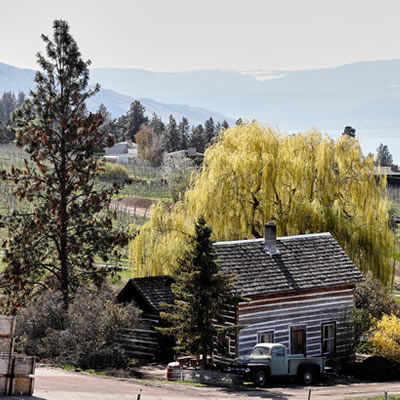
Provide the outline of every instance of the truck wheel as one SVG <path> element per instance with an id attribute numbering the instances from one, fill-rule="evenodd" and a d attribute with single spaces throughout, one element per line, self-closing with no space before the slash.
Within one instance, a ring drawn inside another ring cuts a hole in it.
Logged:
<path id="1" fill-rule="evenodd" d="M 255 378 L 255 382 L 256 386 L 263 387 L 265 387 L 267 383 L 268 378 L 267 374 L 265 370 L 260 370 L 256 373 Z"/>
<path id="2" fill-rule="evenodd" d="M 313 383 L 314 379 L 314 373 L 311 369 L 305 368 L 301 373 L 300 378 L 303 384 L 307 385 L 311 385 Z"/>

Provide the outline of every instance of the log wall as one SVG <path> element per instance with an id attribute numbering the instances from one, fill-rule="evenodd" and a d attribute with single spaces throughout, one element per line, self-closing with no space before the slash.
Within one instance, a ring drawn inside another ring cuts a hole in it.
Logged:
<path id="1" fill-rule="evenodd" d="M 343 286 L 338 288 L 323 289 L 284 294 L 276 296 L 269 296 L 253 298 L 249 303 L 244 302 L 239 304 L 237 312 L 237 324 L 247 325 L 239 333 L 237 345 L 237 355 L 241 356 L 249 353 L 254 345 L 258 342 L 259 333 L 273 332 L 274 342 L 285 344 L 290 349 L 290 336 L 291 328 L 302 327 L 306 328 L 306 356 L 318 356 L 322 354 L 321 330 L 324 323 L 336 322 L 336 354 L 344 354 L 348 350 L 352 334 L 351 328 L 352 316 L 352 311 L 354 304 L 354 286 Z"/>

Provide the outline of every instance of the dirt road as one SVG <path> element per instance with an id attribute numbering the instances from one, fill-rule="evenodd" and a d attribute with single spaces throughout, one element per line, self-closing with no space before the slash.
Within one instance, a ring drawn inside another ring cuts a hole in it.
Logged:
<path id="1" fill-rule="evenodd" d="M 221 388 L 193 387 L 179 384 L 154 382 L 148 383 L 132 380 L 123 380 L 87 375 L 55 369 L 45 368 L 38 368 L 36 372 L 36 379 L 34 397 L 24 397 L 25 399 L 48 400 L 137 400 L 137 395 L 141 392 L 141 400 L 180 400 L 184 399 L 197 400 L 223 400 L 227 399 L 246 400 L 276 399 L 281 400 L 306 400 L 308 396 L 308 388 L 292 385 L 281 385 L 258 390 L 254 388 L 238 390 Z M 329 399 L 336 400 L 363 396 L 382 395 L 385 390 L 391 394 L 400 393 L 400 382 L 373 384 L 351 384 L 347 385 L 341 384 L 330 386 L 316 386 L 312 388 L 311 400 Z M 23 397 L 13 397 L 17 399 Z"/>

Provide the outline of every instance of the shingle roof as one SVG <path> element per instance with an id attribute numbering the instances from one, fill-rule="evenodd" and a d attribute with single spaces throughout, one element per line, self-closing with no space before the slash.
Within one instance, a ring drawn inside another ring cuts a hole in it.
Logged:
<path id="1" fill-rule="evenodd" d="M 264 239 L 234 241 L 230 242 L 218 242 L 214 244 L 218 259 L 223 271 L 227 273 L 232 273 L 236 275 L 235 288 L 242 291 L 244 296 L 256 296 L 335 286 L 360 283 L 364 278 L 335 239 L 328 233 L 316 234 L 292 236 L 277 238 L 277 248 L 280 253 L 271 257 L 264 249 Z"/>
<path id="2" fill-rule="evenodd" d="M 133 296 L 132 292 L 135 291 L 146 301 L 151 308 L 158 313 L 164 310 L 160 303 L 165 303 L 172 304 L 174 299 L 173 295 L 170 288 L 172 281 L 171 277 L 167 276 L 154 276 L 150 277 L 136 278 L 130 279 L 126 285 L 118 295 L 117 299 L 122 302 L 125 301 L 131 301 Z"/>

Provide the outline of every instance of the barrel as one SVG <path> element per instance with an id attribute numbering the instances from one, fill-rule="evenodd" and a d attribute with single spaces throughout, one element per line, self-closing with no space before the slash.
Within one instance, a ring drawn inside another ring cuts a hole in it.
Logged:
<path id="1" fill-rule="evenodd" d="M 175 381 L 180 380 L 180 367 L 179 362 L 172 362 L 168 364 L 166 373 L 168 382 L 169 381 Z"/>

